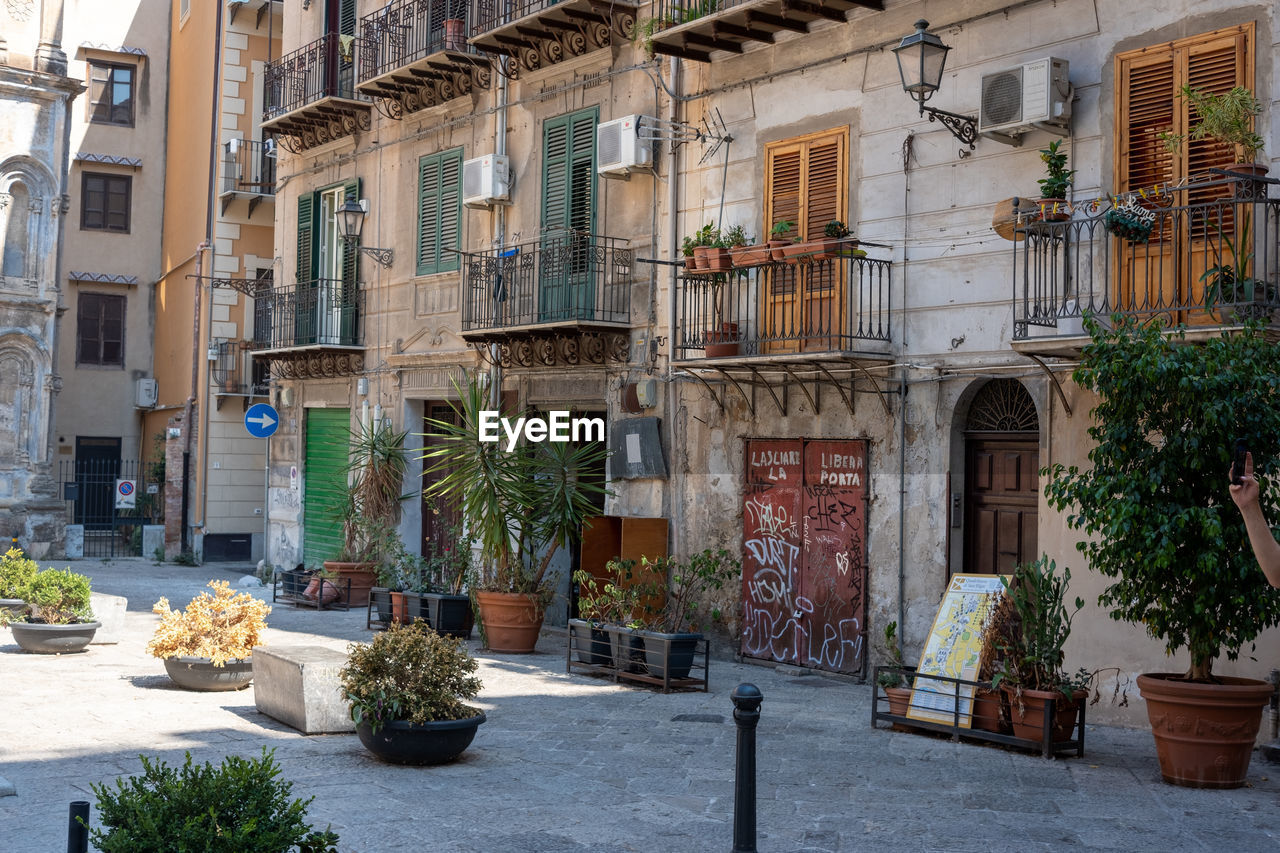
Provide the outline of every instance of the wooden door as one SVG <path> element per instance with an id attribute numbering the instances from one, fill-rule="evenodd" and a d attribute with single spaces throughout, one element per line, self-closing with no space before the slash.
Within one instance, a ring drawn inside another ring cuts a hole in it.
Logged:
<path id="1" fill-rule="evenodd" d="M 847 184 L 847 128 L 838 128 L 771 144 L 766 148 L 765 205 L 762 239 L 767 239 L 774 224 L 785 220 L 794 223 L 788 236 L 800 242 L 822 238 L 826 225 L 833 219 L 847 220 L 848 201 Z M 764 352 L 788 352 L 832 349 L 833 336 L 843 325 L 843 260 L 816 265 L 800 264 L 767 268 L 761 287 L 762 299 L 760 329 Z"/>
<path id="2" fill-rule="evenodd" d="M 965 533 L 966 551 L 963 572 L 968 573 L 1010 573 L 1015 565 L 1037 559 L 1038 474 L 1039 460 L 1037 438 L 1010 433 L 1005 436 L 970 437 L 966 442 Z"/>

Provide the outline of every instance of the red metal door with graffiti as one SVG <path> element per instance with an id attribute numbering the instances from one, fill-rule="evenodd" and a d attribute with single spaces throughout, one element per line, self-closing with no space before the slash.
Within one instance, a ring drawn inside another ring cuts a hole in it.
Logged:
<path id="1" fill-rule="evenodd" d="M 757 440 L 747 442 L 744 502 L 743 627 L 742 648 L 743 655 L 833 671 L 861 674 L 864 665 L 866 568 L 865 563 L 867 441 L 859 440 L 794 440 Z"/>

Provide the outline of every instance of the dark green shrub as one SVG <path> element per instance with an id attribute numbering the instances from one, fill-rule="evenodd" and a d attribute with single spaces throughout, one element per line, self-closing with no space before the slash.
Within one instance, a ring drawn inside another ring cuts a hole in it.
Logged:
<path id="1" fill-rule="evenodd" d="M 37 573 L 38 567 L 36 562 L 27 558 L 21 549 L 13 547 L 0 558 L 0 598 L 25 599 L 30 585 Z"/>
<path id="2" fill-rule="evenodd" d="M 144 770 L 143 774 L 116 781 L 115 787 L 94 784 L 100 828 L 91 829 L 92 843 L 104 853 L 292 853 L 332 853 L 339 838 L 329 830 L 315 832 L 305 821 L 307 808 L 314 798 L 290 800 L 292 783 L 279 780 L 280 770 L 265 747 L 261 759 L 227 756 L 218 768 L 211 763 L 195 766 L 189 752 L 182 768 L 171 768 L 162 761 L 140 756 Z"/>
<path id="3" fill-rule="evenodd" d="M 33 606 L 32 615 L 52 624 L 64 624 L 89 621 L 92 615 L 89 609 L 91 598 L 90 579 L 84 575 L 67 570 L 60 570 L 49 568 L 37 573 L 27 589 L 26 601 Z"/>

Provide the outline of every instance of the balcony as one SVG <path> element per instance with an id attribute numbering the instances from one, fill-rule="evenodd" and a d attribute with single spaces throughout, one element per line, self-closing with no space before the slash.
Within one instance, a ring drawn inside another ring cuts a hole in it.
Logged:
<path id="1" fill-rule="evenodd" d="M 274 375 L 290 379 L 343 376 L 359 372 L 363 369 L 363 292 L 354 284 L 332 279 L 319 279 L 291 286 L 264 288 L 255 297 L 255 338 L 252 349 L 255 358 L 270 360 Z"/>
<path id="2" fill-rule="evenodd" d="M 273 24 L 278 25 L 283 16 L 283 0 L 227 0 L 227 7 L 229 11 L 228 24 L 234 25 L 238 16 L 242 9 L 248 8 L 255 16 L 254 28 L 258 29 L 262 27 L 264 17 L 269 14 L 274 16 Z"/>
<path id="3" fill-rule="evenodd" d="M 1116 312 L 1156 321 L 1170 327 L 1184 324 L 1191 330 L 1214 331 L 1256 316 L 1269 317 L 1280 305 L 1280 199 L 1267 198 L 1265 189 L 1246 199 L 1231 194 L 1243 185 L 1223 180 L 1192 185 L 1172 195 L 1142 203 L 1152 227 L 1145 242 L 1110 233 L 1107 218 L 1116 216 L 1106 202 L 1089 206 L 1092 212 L 1061 222 L 1031 221 L 1016 230 L 1014 249 L 1014 349 L 1030 355 L 1075 357 L 1087 341 L 1081 319 L 1088 314 L 1106 319 Z M 1260 187 L 1280 182 L 1264 179 Z"/>
<path id="4" fill-rule="evenodd" d="M 373 99 L 380 112 L 392 119 L 401 119 L 404 114 L 439 105 L 470 93 L 475 85 L 486 89 L 491 83 L 490 60 L 466 41 L 471 25 L 470 5 L 463 0 L 396 0 L 360 20 L 361 47 L 357 91 Z"/>
<path id="5" fill-rule="evenodd" d="M 274 144 L 242 139 L 232 139 L 222 145 L 220 195 L 221 213 L 225 215 L 229 206 L 238 199 L 248 199 L 248 217 L 252 217 L 254 210 L 263 200 L 274 200 L 276 171 L 276 158 Z"/>
<path id="6" fill-rule="evenodd" d="M 541 239 L 494 251 L 463 255 L 463 302 L 462 337 L 472 345 L 497 344 L 503 365 L 520 367 L 588 364 L 625 363 L 629 357 L 630 300 L 634 279 L 634 253 L 623 240 L 569 231 L 554 231 Z"/>
<path id="7" fill-rule="evenodd" d="M 854 255 L 846 245 L 841 256 L 741 267 L 725 272 L 693 272 L 678 276 L 675 289 L 676 315 L 672 364 L 705 385 L 723 410 L 723 393 L 739 393 L 755 415 L 757 400 L 767 393 L 784 417 L 797 397 L 787 392 L 797 388 L 815 412 L 820 409 L 822 387 L 832 388 L 852 414 L 856 392 L 855 379 L 870 385 L 885 406 L 878 382 L 867 368 L 891 362 L 891 261 Z M 886 248 L 862 242 L 861 247 Z"/>
<path id="8" fill-rule="evenodd" d="M 883 0 L 660 0 L 655 4 L 653 32 L 645 38 L 654 53 L 675 56 L 702 62 L 710 62 L 713 50 L 741 54 L 747 42 L 774 43 L 777 35 L 784 32 L 809 33 L 812 24 L 822 21 L 847 22 L 854 11 L 862 9 L 878 12 L 883 10 Z"/>
<path id="9" fill-rule="evenodd" d="M 371 126 L 371 105 L 367 96 L 355 90 L 355 71 L 362 44 L 352 37 L 331 33 L 267 65 L 264 76 L 265 106 L 262 124 L 263 131 L 277 137 L 283 146 L 295 153 L 353 134 L 357 130 L 368 130 Z"/>
<path id="10" fill-rule="evenodd" d="M 246 410 L 251 398 L 268 396 L 269 364 L 265 359 L 254 359 L 250 352 L 253 343 L 246 340 L 220 340 L 210 345 L 211 356 L 215 355 L 210 366 L 216 408 L 220 410 L 224 401 L 232 397 L 241 397 L 243 406 Z"/>
<path id="11" fill-rule="evenodd" d="M 629 42 L 634 29 L 639 0 L 475 0 L 475 17 L 473 22 L 471 43 L 481 50 L 500 57 L 501 73 L 514 78 L 521 70 L 531 72 L 598 49 Z"/>

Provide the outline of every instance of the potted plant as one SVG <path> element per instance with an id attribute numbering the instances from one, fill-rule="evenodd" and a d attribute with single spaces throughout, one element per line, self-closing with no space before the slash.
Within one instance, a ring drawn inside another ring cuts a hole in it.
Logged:
<path id="1" fill-rule="evenodd" d="M 740 225 L 734 225 L 725 232 L 725 241 L 728 246 L 732 267 L 737 268 L 747 268 L 761 265 L 770 262 L 770 252 L 767 245 L 753 244 L 753 238 L 746 234 L 744 226 Z"/>
<path id="2" fill-rule="evenodd" d="M 1135 244 L 1144 244 L 1148 242 L 1156 220 L 1156 213 L 1138 204 L 1134 199 L 1130 198 L 1109 208 L 1103 216 L 1103 224 L 1107 231 L 1115 236 Z"/>
<path id="3" fill-rule="evenodd" d="M 1040 157 L 1046 168 L 1046 176 L 1038 180 L 1041 190 L 1040 206 L 1042 219 L 1048 222 L 1065 221 L 1070 219 L 1071 214 L 1066 197 L 1071 187 L 1075 170 L 1067 170 L 1068 154 L 1059 150 L 1062 139 L 1054 139 L 1047 148 L 1040 150 Z"/>
<path id="4" fill-rule="evenodd" d="M 877 675 L 877 683 L 884 692 L 887 698 L 891 715 L 905 716 L 909 711 L 912 692 L 909 681 L 905 673 L 905 659 L 896 635 L 897 621 L 889 621 L 883 630 L 882 650 L 891 669 L 882 671 Z"/>
<path id="5" fill-rule="evenodd" d="M 1252 249 L 1253 234 L 1250 211 L 1241 212 L 1239 228 L 1235 238 L 1224 230 L 1221 223 L 1213 223 L 1219 239 L 1210 243 L 1215 263 L 1201 274 L 1200 281 L 1204 283 L 1204 302 L 1206 310 L 1212 312 L 1219 303 L 1245 305 L 1240 313 L 1243 317 L 1268 315 L 1280 300 L 1276 284 L 1253 276 L 1254 253 Z"/>
<path id="6" fill-rule="evenodd" d="M 480 724 L 487 719 L 482 711 L 465 703 L 479 693 L 481 681 L 473 675 L 478 666 L 460 639 L 439 636 L 421 621 L 410 625 L 394 625 L 367 644 L 350 644 L 348 662 L 339 672 L 341 686 L 362 744 L 379 759 L 398 764 L 436 764 L 453 760 L 470 745 Z"/>
<path id="7" fill-rule="evenodd" d="M 24 591 L 25 607 L 16 614 L 9 611 L 0 612 L 0 620 L 8 624 L 18 645 L 25 651 L 44 654 L 57 654 L 83 651 L 88 646 L 100 624 L 94 620 L 90 607 L 91 599 L 90 578 L 71 571 L 48 568 L 35 574 Z"/>
<path id="8" fill-rule="evenodd" d="M 307 811 L 314 798 L 291 799 L 293 783 L 281 779 L 282 770 L 274 761 L 274 751 L 263 748 L 261 758 L 225 757 L 219 767 L 210 763 L 194 766 L 189 751 L 181 768 L 171 768 L 162 760 L 141 756 L 142 774 L 115 780 L 114 785 L 91 783 L 100 826 L 90 831 L 94 848 L 102 853 L 135 853 L 139 851 L 235 851 L 239 853 L 336 853 L 339 837 L 329 829 L 316 831 L 307 822 Z"/>
<path id="9" fill-rule="evenodd" d="M 1064 645 L 1070 633 L 1073 617 L 1083 606 L 1084 600 L 1077 597 L 1071 610 L 1066 597 L 1071 575 L 1066 566 L 1059 575 L 1055 562 L 1043 554 L 1037 561 L 1016 565 L 1011 580 L 1002 574 L 1001 579 L 1013 618 L 1008 630 L 1002 631 L 1000 653 L 1004 656 L 992 679 L 992 685 L 1004 691 L 1010 704 L 1012 724 L 1015 736 L 1036 741 L 1042 740 L 1045 716 L 1053 703 L 1052 741 L 1066 740 L 1074 729 L 1081 702 L 1088 695 L 1080 681 L 1063 673 Z"/>
<path id="10" fill-rule="evenodd" d="M 693 268 L 700 270 L 711 270 L 711 255 L 716 249 L 717 265 L 719 256 L 720 232 L 713 222 L 708 222 L 697 230 L 692 236 L 686 239 L 685 247 L 691 248 L 695 263 Z"/>
<path id="11" fill-rule="evenodd" d="M 788 236 L 795 226 L 791 220 L 780 220 L 771 227 L 769 239 L 767 243 L 770 249 L 772 260 L 776 262 L 784 261 L 785 257 L 784 247 L 794 241 Z"/>
<path id="12" fill-rule="evenodd" d="M 1230 171 L 1261 177 L 1268 172 L 1267 165 L 1257 162 L 1257 155 L 1264 149 L 1264 138 L 1254 131 L 1256 118 L 1262 113 L 1263 105 L 1247 88 L 1237 86 L 1224 93 L 1214 93 L 1184 84 L 1178 95 L 1190 103 L 1199 121 L 1185 134 L 1162 132 L 1159 137 L 1169 151 L 1176 153 L 1185 140 L 1197 141 L 1209 138 L 1233 146 L 1241 160 L 1230 167 Z M 1236 194 L 1250 198 L 1258 197 L 1258 185 L 1245 179 L 1242 192 Z"/>
<path id="13" fill-rule="evenodd" d="M 971 724 L 972 728 L 995 732 L 1012 733 L 1008 704 L 1002 692 L 990 686 L 997 672 L 1004 667 L 1005 649 L 1011 648 L 1015 642 L 1014 633 L 1019 625 L 1015 603 L 1011 597 L 1001 594 L 990 611 L 982 630 L 985 639 L 978 666 L 978 685 L 974 691 Z"/>
<path id="14" fill-rule="evenodd" d="M 686 271 L 696 271 L 698 268 L 698 260 L 697 251 L 698 245 L 695 241 L 696 235 L 684 237 L 682 241 L 681 250 L 684 260 Z"/>
<path id="15" fill-rule="evenodd" d="M 433 543 L 430 553 L 422 562 L 422 596 L 427 605 L 429 622 L 434 630 L 443 635 L 470 639 L 474 621 L 470 598 L 464 591 L 475 575 L 471 544 L 460 523 L 448 527 L 442 543 Z"/>
<path id="16" fill-rule="evenodd" d="M 177 684 L 185 689 L 207 691 L 237 690 L 247 686 L 252 679 L 252 655 L 254 647 L 262 644 L 261 636 L 266 627 L 266 617 L 272 610 L 267 603 L 247 593 L 233 594 L 227 581 L 212 580 L 207 585 L 214 593 L 203 592 L 191 601 L 185 610 L 172 610 L 167 599 L 162 597 L 151 609 L 162 618 L 146 648 L 148 653 L 163 660 L 167 674 Z"/>
<path id="17" fill-rule="evenodd" d="M 1136 679 L 1149 711 L 1163 779 L 1174 784 L 1204 787 L 1238 787 L 1244 783 L 1255 736 L 1273 687 L 1264 681 L 1214 674 L 1213 661 L 1223 654 L 1234 661 L 1261 631 L 1280 623 L 1280 600 L 1256 565 L 1223 476 L 1230 463 L 1231 437 L 1244 437 L 1252 447 L 1280 447 L 1280 409 L 1274 401 L 1275 365 L 1280 362 L 1280 345 L 1268 341 L 1259 321 L 1192 346 L 1183 339 L 1184 329 L 1168 337 L 1157 326 L 1116 315 L 1109 331 L 1092 319 L 1085 320 L 1091 337 L 1072 376 L 1076 384 L 1097 396 L 1088 433 L 1094 444 L 1087 469 L 1057 464 L 1046 471 L 1048 504 L 1070 512 L 1069 524 L 1087 536 L 1076 547 L 1110 583 L 1099 598 L 1114 618 L 1141 625 L 1149 635 L 1163 641 L 1169 655 L 1185 650 L 1190 656 L 1185 672 L 1145 673 Z M 1268 485 L 1280 468 L 1280 461 L 1270 452 L 1256 462 L 1257 479 Z M 1232 732 L 1206 744 L 1210 732 Z"/>
<path id="18" fill-rule="evenodd" d="M 400 541 L 395 528 L 403 498 L 401 491 L 406 465 L 404 441 L 407 434 L 383 423 L 352 431 L 349 447 L 349 461 L 345 468 L 349 483 L 348 491 L 337 516 L 343 531 L 343 546 L 337 560 L 325 560 L 324 569 L 335 574 L 341 588 L 344 580 L 350 579 L 350 604 L 364 606 L 368 601 L 369 591 L 377 580 L 377 566 L 388 559 Z"/>
<path id="19" fill-rule="evenodd" d="M 446 5 L 446 17 L 442 23 L 443 36 L 442 49 L 449 51 L 464 51 L 467 47 L 467 39 L 465 29 L 466 4 L 454 0 Z"/>
<path id="20" fill-rule="evenodd" d="M 722 548 L 715 550 L 708 548 L 691 555 L 686 561 L 667 558 L 651 561 L 642 557 L 642 576 L 647 574 L 663 580 L 667 588 L 666 602 L 661 611 L 645 620 L 645 630 L 641 632 L 648 671 L 653 677 L 673 680 L 687 678 L 692 666 L 697 643 L 703 639 L 702 619 L 715 620 L 720 616 L 719 610 L 705 601 L 707 595 L 741 579 L 741 563 Z"/>
<path id="21" fill-rule="evenodd" d="M 608 453 L 602 443 L 520 442 L 509 450 L 504 444 L 479 440 L 481 415 L 490 408 L 488 388 L 473 380 L 454 386 L 460 399 L 453 404 L 458 421 L 429 419 L 426 424 L 439 439 L 422 456 L 428 471 L 441 475 L 424 494 L 459 505 L 468 530 L 479 549 L 473 598 L 479 610 L 484 640 L 492 651 L 527 653 L 534 650 L 545 610 L 555 594 L 546 573 L 555 553 L 579 536 L 585 520 L 596 513 L 594 500 L 607 491 L 591 477 Z"/>
<path id="22" fill-rule="evenodd" d="M 628 669 L 642 647 L 638 637 L 631 639 L 644 622 L 639 618 L 643 612 L 642 598 L 646 590 L 639 585 L 634 574 L 634 560 L 612 559 L 605 565 L 605 578 L 598 578 L 582 569 L 574 573 L 573 580 L 579 586 L 578 609 L 580 618 L 570 620 L 571 646 L 577 651 L 579 662 L 597 666 L 613 666 Z M 574 641 L 583 636 L 587 637 L 589 645 Z"/>
<path id="23" fill-rule="evenodd" d="M 25 598 L 31 583 L 39 570 L 36 562 L 27 558 L 20 548 L 12 547 L 0 559 L 0 613 L 8 612 L 13 616 L 19 616 L 25 610 L 26 604 Z"/>
<path id="24" fill-rule="evenodd" d="M 644 51 L 647 59 L 652 60 L 656 57 L 652 39 L 656 33 L 670 28 L 675 25 L 675 19 L 669 12 L 666 16 L 645 18 L 636 23 L 632 35 L 632 42 L 640 44 Z"/>

